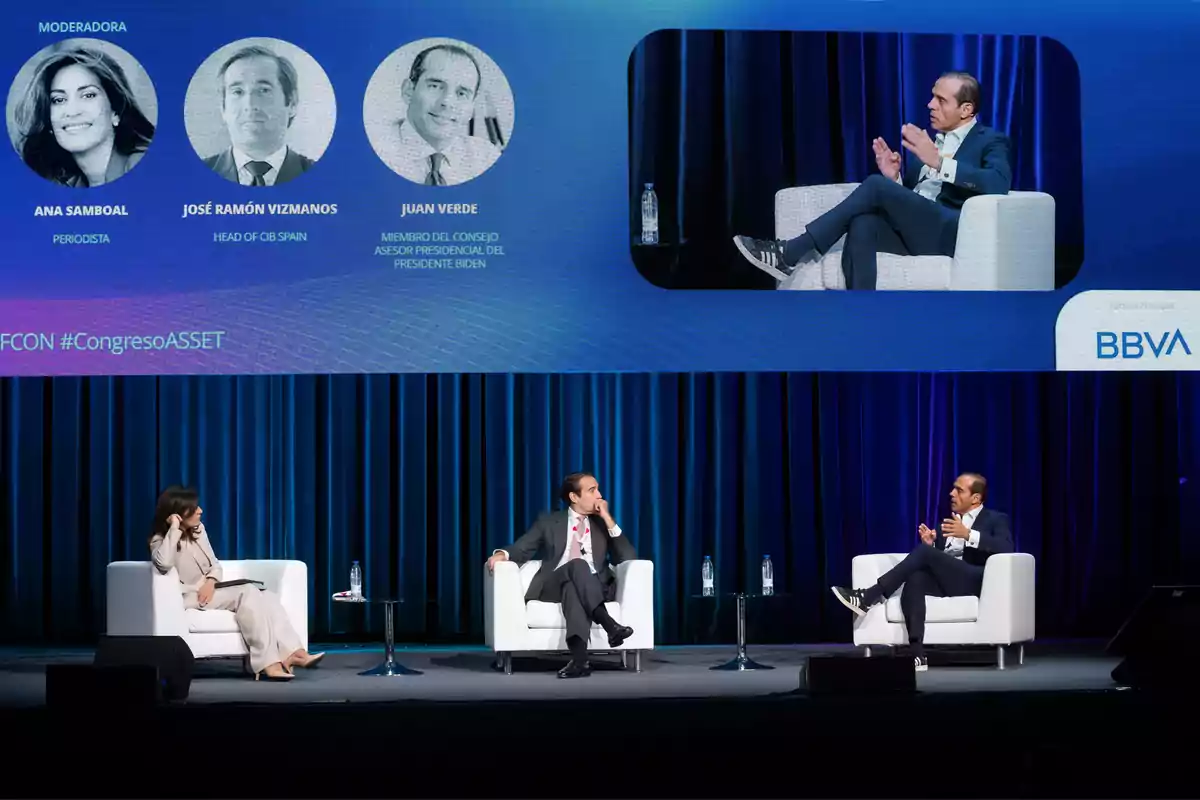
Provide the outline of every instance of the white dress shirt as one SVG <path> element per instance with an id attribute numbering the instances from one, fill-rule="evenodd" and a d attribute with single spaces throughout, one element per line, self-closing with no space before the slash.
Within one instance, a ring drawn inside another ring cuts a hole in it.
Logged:
<path id="1" fill-rule="evenodd" d="M 957 558 L 961 559 L 965 547 L 978 548 L 980 539 L 980 533 L 973 529 L 973 524 L 984 507 L 980 505 L 961 516 L 961 520 L 969 532 L 967 540 L 945 536 L 944 551 Z"/>
<path id="2" fill-rule="evenodd" d="M 384 163 L 400 175 L 418 184 L 424 184 L 430 172 L 431 165 L 430 156 L 436 151 L 407 120 L 402 120 L 381 145 L 379 154 Z M 457 137 L 441 152 L 444 157 L 440 165 L 439 171 L 446 185 L 456 185 L 470 181 L 490 168 L 503 152 L 488 140 L 475 136 L 462 135 Z"/>
<path id="3" fill-rule="evenodd" d="M 562 557 L 556 567 L 560 568 L 570 560 L 571 544 L 574 537 L 581 536 L 581 557 L 588 565 L 591 572 L 596 575 L 597 571 L 594 561 L 591 538 L 590 518 L 579 514 L 572 508 L 567 511 L 567 544 Z M 608 529 L 609 536 L 613 538 L 619 537 L 622 533 L 621 529 L 619 525 Z M 497 549 L 493 553 L 504 553 L 507 559 L 512 557 L 507 550 Z"/>
<path id="4" fill-rule="evenodd" d="M 562 568 L 570 559 L 572 541 L 578 536 L 581 540 L 582 558 L 588 565 L 594 575 L 597 571 L 593 556 L 590 525 L 592 521 L 587 517 L 579 514 L 573 509 L 569 509 L 567 525 L 567 546 L 561 559 L 556 568 Z M 617 526 L 608 530 L 611 537 L 621 536 L 621 527 Z"/>
<path id="5" fill-rule="evenodd" d="M 953 184 L 957 175 L 957 162 L 954 158 L 964 139 L 977 123 L 977 118 L 973 117 L 969 122 L 947 133 L 938 133 L 934 140 L 942 159 L 940 171 L 927 165 L 922 166 L 914 191 L 932 201 L 936 202 L 943 184 L 947 182 Z"/>
<path id="6" fill-rule="evenodd" d="M 268 186 L 274 186 L 288 151 L 287 145 L 284 146 L 265 158 L 255 158 L 248 155 L 237 148 L 233 147 L 233 155 L 237 168 L 239 183 L 243 185 L 253 185 L 254 175 L 245 166 L 252 161 L 260 161 L 268 163 L 272 168 L 263 175 L 264 183 Z"/>

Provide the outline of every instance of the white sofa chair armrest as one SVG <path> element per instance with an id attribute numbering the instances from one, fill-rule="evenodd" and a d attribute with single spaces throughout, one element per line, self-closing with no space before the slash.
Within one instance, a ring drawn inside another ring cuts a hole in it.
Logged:
<path id="1" fill-rule="evenodd" d="M 843 183 L 793 187 L 789 187 L 778 191 L 775 196 L 775 237 L 784 240 L 793 238 L 803 232 L 808 224 L 836 206 L 850 194 L 860 184 L 856 183 Z"/>
<path id="2" fill-rule="evenodd" d="M 868 554 L 857 556 L 852 560 L 852 579 L 851 588 L 864 589 L 874 585 L 882 575 L 902 561 L 908 555 L 905 553 L 887 553 L 883 554 Z M 886 602 L 880 602 L 869 608 L 864 616 L 855 616 L 853 624 L 856 642 L 884 642 L 889 640 L 890 629 L 886 614 Z"/>
<path id="3" fill-rule="evenodd" d="M 1055 200 L 1047 193 L 1014 191 L 1004 195 L 977 195 L 967 200 L 962 207 L 950 281 L 951 290 L 982 291 L 1052 291 L 1055 287 Z"/>
<path id="4" fill-rule="evenodd" d="M 148 561 L 121 561 L 109 563 L 106 572 L 106 633 L 113 636 L 130 635 L 187 635 L 188 628 L 178 574 L 173 567 L 166 573 L 161 573 Z"/>
<path id="5" fill-rule="evenodd" d="M 653 561 L 639 559 L 622 562 L 616 566 L 616 583 L 617 587 L 616 600 L 620 606 L 622 618 L 618 622 L 633 628 L 634 634 L 622 647 L 622 649 L 652 649 L 654 642 L 654 618 L 653 595 L 654 582 Z"/>
<path id="6" fill-rule="evenodd" d="M 495 563 L 494 571 L 490 572 L 484 567 L 484 588 L 485 640 L 487 645 L 497 652 L 507 652 L 522 649 L 528 636 L 528 628 L 523 590 L 519 566 L 509 560 Z"/>
<path id="7" fill-rule="evenodd" d="M 905 553 L 889 553 L 885 554 L 868 554 L 856 556 L 852 561 L 852 588 L 859 589 L 865 589 L 875 584 L 882 575 L 900 563 L 909 554 Z"/>
<path id="8" fill-rule="evenodd" d="M 1023 553 L 993 554 L 986 562 L 980 599 L 977 626 L 982 644 L 1008 644 L 1030 641 L 1035 638 L 1035 559 L 1031 554 Z"/>

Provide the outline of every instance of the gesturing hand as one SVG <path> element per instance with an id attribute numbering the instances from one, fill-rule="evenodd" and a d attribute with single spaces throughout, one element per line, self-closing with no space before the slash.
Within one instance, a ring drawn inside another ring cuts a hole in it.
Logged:
<path id="1" fill-rule="evenodd" d="M 898 180 L 900 173 L 900 155 L 891 149 L 882 138 L 875 138 L 872 143 L 873 150 L 877 167 L 884 176 L 892 180 Z"/>
<path id="2" fill-rule="evenodd" d="M 937 533 L 923 523 L 921 523 L 918 530 L 919 536 L 922 542 L 928 545 L 932 545 L 936 541 Z"/>
<path id="3" fill-rule="evenodd" d="M 963 523 L 960 517 L 956 517 L 948 519 L 944 519 L 941 524 L 941 531 L 945 536 L 953 538 L 967 539 L 970 532 Z"/>
<path id="4" fill-rule="evenodd" d="M 941 159 L 937 146 L 929 136 L 927 132 L 913 124 L 909 123 L 902 127 L 902 146 L 911 152 L 926 165 L 934 169 L 939 167 Z"/>

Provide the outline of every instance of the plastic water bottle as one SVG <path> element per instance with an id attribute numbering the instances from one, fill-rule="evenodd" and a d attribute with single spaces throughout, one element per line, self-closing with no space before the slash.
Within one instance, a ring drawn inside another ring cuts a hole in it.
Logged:
<path id="1" fill-rule="evenodd" d="M 762 594 L 765 596 L 773 595 L 773 565 L 769 555 L 764 555 L 762 565 Z"/>
<path id="2" fill-rule="evenodd" d="M 714 566 L 711 557 L 706 555 L 703 562 L 702 569 L 702 594 L 707 597 L 715 595 L 714 580 Z"/>
<path id="3" fill-rule="evenodd" d="M 658 199 L 653 187 L 653 183 L 646 183 L 641 200 L 642 226 L 642 244 L 655 244 L 659 243 L 658 224 Z"/>
<path id="4" fill-rule="evenodd" d="M 358 561 L 356 559 L 353 563 L 350 573 L 350 580 L 351 596 L 357 600 L 362 598 L 362 571 Z"/>

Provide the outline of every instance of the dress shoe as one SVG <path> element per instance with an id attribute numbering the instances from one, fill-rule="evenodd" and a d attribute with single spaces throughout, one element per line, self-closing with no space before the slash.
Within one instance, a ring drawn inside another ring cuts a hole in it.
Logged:
<path id="1" fill-rule="evenodd" d="M 318 666 L 321 661 L 325 656 L 324 652 L 314 654 L 310 654 L 306 657 L 295 662 L 295 665 L 304 668 L 314 668 Z"/>
<path id="2" fill-rule="evenodd" d="M 281 663 L 276 663 L 268 666 L 263 670 L 255 674 L 255 681 L 265 680 L 268 681 L 287 681 L 295 678 L 294 673 L 289 672 Z"/>
<path id="3" fill-rule="evenodd" d="M 558 671 L 557 676 L 562 679 L 583 677 L 590 676 L 592 670 L 590 666 L 590 662 L 585 661 L 580 664 L 573 659 L 565 667 Z"/>
<path id="4" fill-rule="evenodd" d="M 625 640 L 632 636 L 634 631 L 631 627 L 618 625 L 609 635 L 608 639 L 610 647 L 615 648 L 619 647 Z"/>

